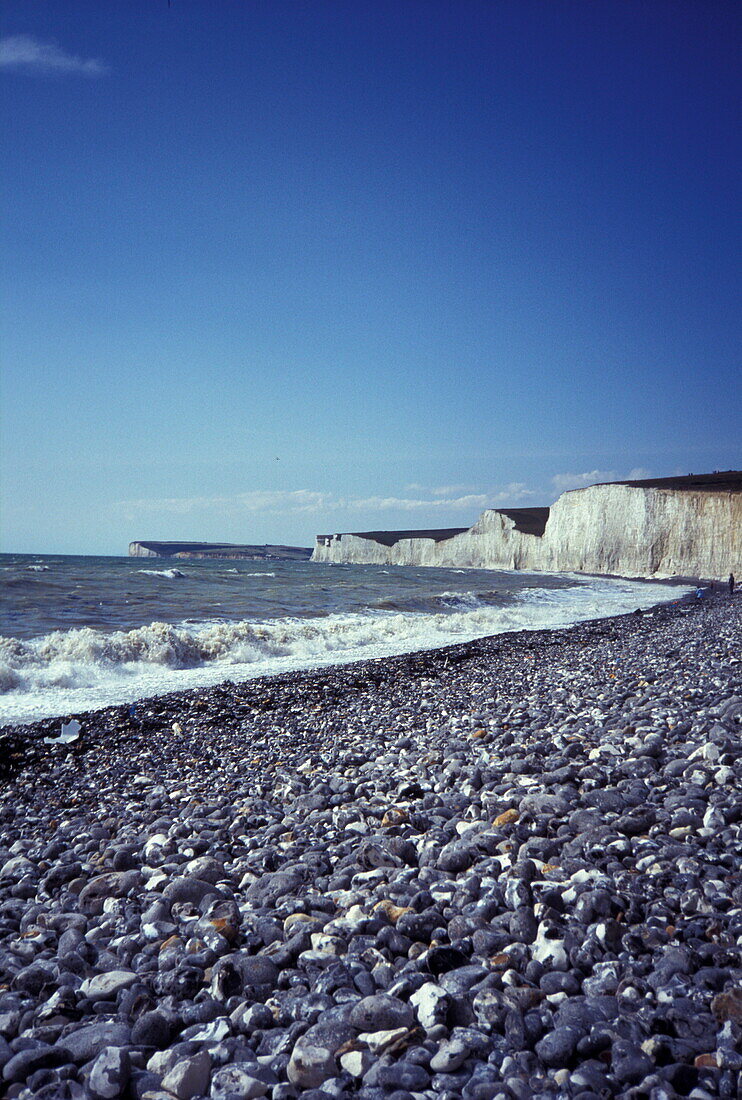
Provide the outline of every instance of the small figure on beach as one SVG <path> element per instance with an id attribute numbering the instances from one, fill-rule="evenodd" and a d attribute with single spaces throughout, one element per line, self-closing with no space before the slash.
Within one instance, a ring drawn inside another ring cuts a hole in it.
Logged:
<path id="1" fill-rule="evenodd" d="M 734 593 L 735 583 L 735 578 L 733 573 L 730 573 L 728 581 L 729 593 L 732 597 Z"/>

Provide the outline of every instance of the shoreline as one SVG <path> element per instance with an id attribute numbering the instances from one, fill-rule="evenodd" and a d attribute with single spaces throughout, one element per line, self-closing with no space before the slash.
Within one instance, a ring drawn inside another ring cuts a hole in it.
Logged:
<path id="1" fill-rule="evenodd" d="M 9 736 L 14 740 L 25 732 L 30 742 L 57 735 L 60 724 L 72 720 L 97 725 L 99 720 L 105 725 L 127 723 L 136 731 L 149 710 L 175 710 L 231 688 L 245 689 L 251 685 L 257 693 L 273 685 L 288 685 L 300 693 L 302 685 L 340 674 L 345 670 L 356 675 L 361 674 L 368 668 L 371 679 L 375 678 L 372 669 L 401 662 L 403 669 L 409 661 L 418 665 L 430 659 L 431 669 L 449 656 L 454 663 L 490 653 L 492 642 L 506 647 L 522 638 L 527 649 L 527 638 L 560 636 L 602 623 L 632 621 L 638 616 L 651 616 L 662 611 L 671 611 L 681 605 L 688 608 L 698 604 L 693 594 L 686 593 L 674 600 L 661 602 L 644 609 L 583 621 L 567 626 L 508 631 L 434 648 L 284 671 L 236 681 L 227 678 L 212 685 L 197 686 L 139 698 L 132 703 L 113 704 L 88 710 L 70 711 L 25 722 L 5 722 L 0 725 L 0 756 Z M 724 598 L 722 592 L 706 598 L 707 603 Z M 683 578 L 677 585 L 690 585 L 693 581 Z M 130 721 L 130 710 L 135 707 L 135 719 Z"/>
<path id="2" fill-rule="evenodd" d="M 14 1100 L 61 1100 L 108 1095 L 140 1100 L 239 1095 L 304 1100 L 506 1100 L 689 1095 L 733 1098 L 742 1086 L 742 972 L 738 950 L 742 934 L 742 740 L 742 602 L 722 594 L 552 630 L 514 632 L 436 650 L 155 697 L 143 703 L 135 723 L 124 706 L 89 713 L 79 742 L 57 747 L 39 741 L 56 719 L 3 731 L 10 767 L 0 784 L 0 1019 L 0 1071 Z"/>
<path id="3" fill-rule="evenodd" d="M 260 674 L 256 676 L 233 681 L 227 676 L 216 683 L 159 692 L 155 694 L 136 697 L 130 702 L 112 703 L 99 707 L 66 710 L 47 716 L 14 721 L 0 720 L 0 751 L 4 739 L 11 731 L 26 730 L 32 738 L 39 736 L 51 736 L 59 732 L 60 723 L 73 719 L 80 721 L 101 714 L 115 713 L 119 719 L 133 706 L 138 710 L 159 699 L 180 697 L 189 698 L 192 694 L 219 690 L 225 684 L 256 684 L 298 675 L 319 676 L 340 668 L 391 661 L 401 658 L 437 653 L 480 642 L 523 634 L 567 631 L 585 624 L 630 616 L 636 612 L 623 612 L 591 620 L 584 620 L 562 627 L 524 628 L 519 631 L 504 631 L 463 642 L 454 642 L 430 649 L 410 650 L 395 654 L 356 658 L 335 663 L 321 663 L 314 666 Z M 718 599 L 721 594 L 720 582 L 703 581 L 697 578 L 677 577 L 668 580 L 595 575 L 595 579 L 639 581 L 648 585 L 675 585 L 679 588 L 714 584 L 714 598 Z M 684 593 L 675 600 L 668 600 L 640 609 L 642 614 L 649 614 L 662 607 L 669 607 L 680 602 L 696 603 L 692 593 Z"/>

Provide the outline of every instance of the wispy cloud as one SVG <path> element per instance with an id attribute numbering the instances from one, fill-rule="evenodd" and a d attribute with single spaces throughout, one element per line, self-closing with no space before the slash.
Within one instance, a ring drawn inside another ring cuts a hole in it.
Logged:
<path id="1" fill-rule="evenodd" d="M 359 511 L 406 511 L 410 512 L 433 509 L 464 510 L 481 509 L 487 507 L 488 497 L 484 494 L 471 494 L 460 497 L 416 498 L 381 497 L 360 498 L 348 500 L 344 505 L 348 508 Z"/>
<path id="2" fill-rule="evenodd" d="M 0 68 L 16 70 L 38 75 L 65 74 L 77 74 L 92 77 L 102 76 L 109 72 L 109 67 L 99 59 L 81 57 L 70 53 L 53 41 L 44 41 L 29 35 L 12 35 L 0 39 Z"/>
<path id="3" fill-rule="evenodd" d="M 536 499 L 543 504 L 544 493 L 539 490 L 533 490 L 529 488 L 523 483 L 516 482 L 512 482 L 493 493 L 492 498 L 495 502 L 491 506 L 523 503 L 532 502 Z"/>
<path id="4" fill-rule="evenodd" d="M 281 514 L 316 513 L 333 506 L 333 498 L 328 494 L 304 490 L 289 491 L 256 491 L 228 496 L 205 496 L 173 498 L 146 498 L 120 501 L 115 504 L 116 508 L 135 513 L 150 512 L 183 515 L 204 511 L 219 512 Z"/>
<path id="5" fill-rule="evenodd" d="M 601 483 L 623 480 L 640 480 L 652 477 L 651 471 L 641 467 L 635 467 L 626 474 L 620 474 L 615 471 L 595 469 L 584 473 L 567 473 L 555 475 L 551 480 L 555 489 L 561 493 L 572 489 L 585 487 Z"/>
<path id="6" fill-rule="evenodd" d="M 187 515 L 206 512 L 237 515 L 247 513 L 259 513 L 267 515 L 321 515 L 326 513 L 349 512 L 353 513 L 422 512 L 461 512 L 472 518 L 481 510 L 503 504 L 517 504 L 539 495 L 518 482 L 496 490 L 455 496 L 394 496 L 344 497 L 333 493 L 310 490 L 256 491 L 233 495 L 134 499 L 115 502 L 115 509 L 130 516 L 152 513 L 175 515 Z"/>
<path id="7" fill-rule="evenodd" d="M 473 490 L 471 485 L 446 485 L 432 488 L 431 492 L 436 496 L 449 496 L 460 493 L 472 492 Z"/>
<path id="8" fill-rule="evenodd" d="M 530 489 L 524 483 L 510 483 L 510 484 L 484 491 L 470 491 L 460 495 L 454 495 L 459 490 L 472 488 L 467 486 L 452 486 L 436 488 L 428 491 L 431 495 L 423 497 L 374 497 L 353 499 L 343 502 L 344 506 L 356 510 L 388 510 L 411 511 L 436 510 L 465 511 L 481 510 L 508 504 L 512 505 L 530 500 L 543 495 Z"/>
<path id="9" fill-rule="evenodd" d="M 595 469 L 581 473 L 566 473 L 554 475 L 551 480 L 554 487 L 559 493 L 578 488 L 582 488 L 599 483 L 617 480 L 617 474 L 613 471 Z"/>

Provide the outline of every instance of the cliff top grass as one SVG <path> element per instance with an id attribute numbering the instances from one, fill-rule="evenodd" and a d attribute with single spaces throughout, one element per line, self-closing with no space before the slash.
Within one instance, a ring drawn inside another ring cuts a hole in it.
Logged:
<path id="1" fill-rule="evenodd" d="M 694 491 L 724 491 L 737 492 L 742 491 L 742 471 L 736 470 L 731 470 L 702 474 L 691 474 L 673 477 L 598 483 L 602 485 L 626 485 L 631 487 Z"/>
<path id="2" fill-rule="evenodd" d="M 204 555 L 213 554 L 223 554 L 231 552 L 237 554 L 262 554 L 279 557 L 284 556 L 308 556 L 311 552 L 310 548 L 268 544 L 255 545 L 251 544 L 239 544 L 196 542 L 174 542 L 150 540 L 135 540 L 130 543 L 130 554 L 132 546 L 138 546 L 151 551 L 157 555 L 164 557 L 182 554 L 196 553 Z"/>
<path id="3" fill-rule="evenodd" d="M 386 546 L 391 546 L 403 539 L 431 539 L 437 542 L 444 541 L 468 530 L 467 526 L 458 528 L 421 530 L 385 531 L 357 532 L 351 533 L 356 537 L 372 540 Z"/>

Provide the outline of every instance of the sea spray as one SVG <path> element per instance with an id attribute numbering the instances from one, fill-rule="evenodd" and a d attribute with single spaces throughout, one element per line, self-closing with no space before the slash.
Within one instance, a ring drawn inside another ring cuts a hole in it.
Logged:
<path id="1" fill-rule="evenodd" d="M 596 578 L 519 578 L 506 574 L 485 575 L 479 590 L 461 586 L 427 594 L 420 586 L 411 591 L 400 585 L 394 595 L 378 599 L 359 610 L 322 613 L 323 593 L 335 594 L 331 586 L 314 586 L 314 602 L 303 615 L 257 616 L 231 621 L 222 617 L 178 622 L 155 621 L 126 630 L 103 630 L 88 626 L 52 631 L 34 638 L 0 637 L 0 722 L 67 713 L 226 679 L 239 680 L 276 672 L 430 649 L 506 631 L 560 627 L 581 621 L 629 611 L 679 596 L 678 587 Z"/>

